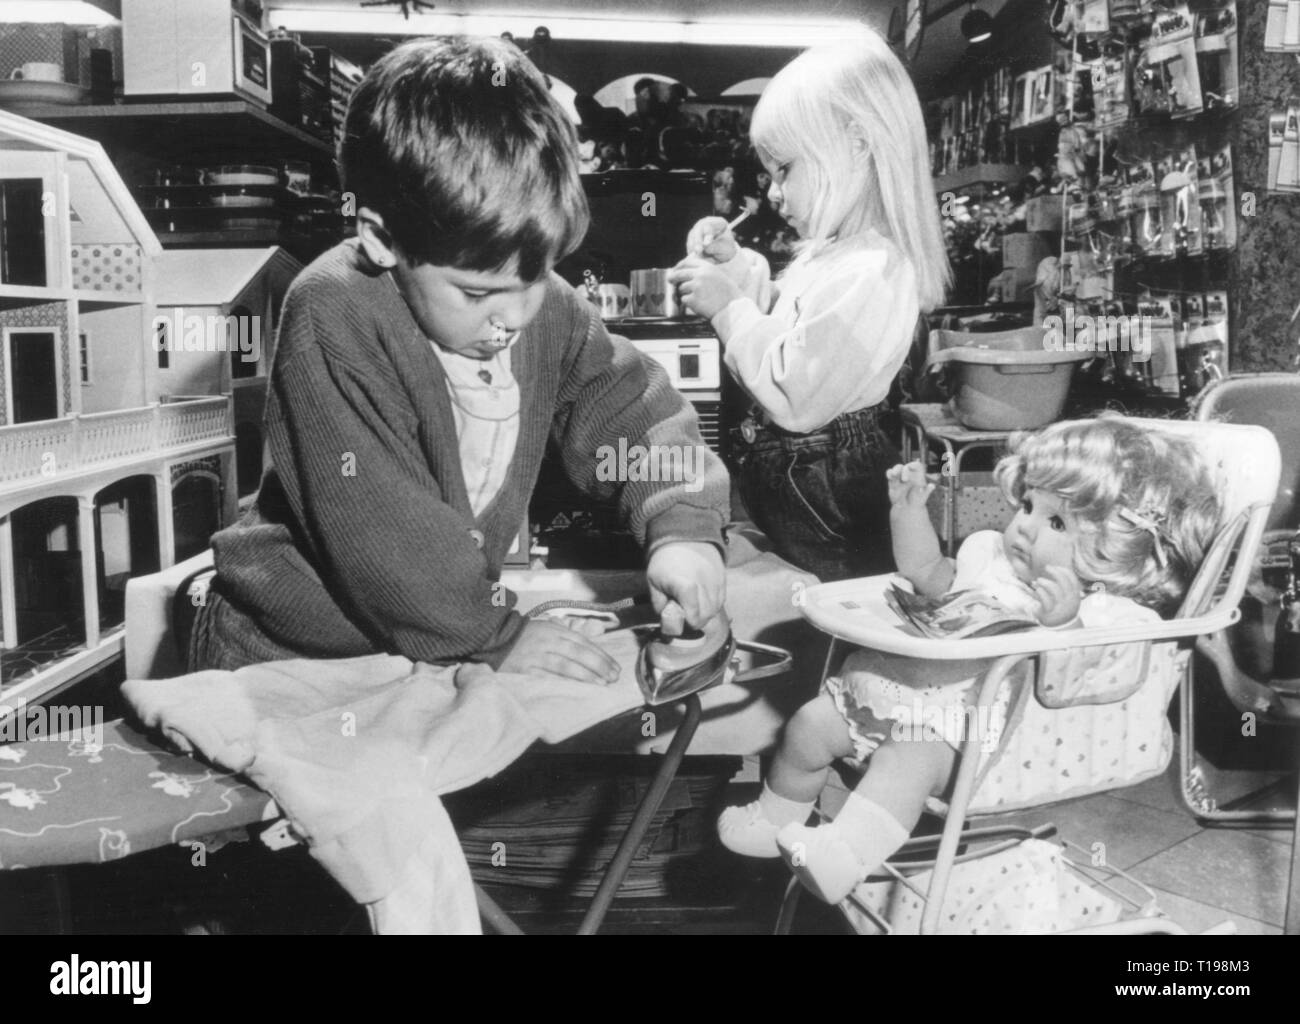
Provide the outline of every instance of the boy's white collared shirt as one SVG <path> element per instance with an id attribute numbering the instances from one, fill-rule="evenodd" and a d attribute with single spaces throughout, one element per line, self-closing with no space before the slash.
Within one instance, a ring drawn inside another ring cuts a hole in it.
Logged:
<path id="1" fill-rule="evenodd" d="M 521 335 L 517 334 L 507 347 L 486 361 L 461 355 L 430 343 L 444 370 L 456 428 L 462 470 L 472 510 L 478 517 L 503 487 L 518 440 L 521 391 L 512 371 L 512 350 Z"/>

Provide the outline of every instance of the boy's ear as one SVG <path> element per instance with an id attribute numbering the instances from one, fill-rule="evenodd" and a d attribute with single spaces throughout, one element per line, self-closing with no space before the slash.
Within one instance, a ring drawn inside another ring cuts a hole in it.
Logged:
<path id="1" fill-rule="evenodd" d="M 378 267 L 387 269 L 396 265 L 397 255 L 394 243 L 391 235 L 384 225 L 382 215 L 364 206 L 358 210 L 356 218 L 356 231 L 362 249 L 368 259 Z"/>

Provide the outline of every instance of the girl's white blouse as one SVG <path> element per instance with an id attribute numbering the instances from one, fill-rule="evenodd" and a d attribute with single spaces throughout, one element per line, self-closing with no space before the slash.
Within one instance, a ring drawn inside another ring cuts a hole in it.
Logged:
<path id="1" fill-rule="evenodd" d="M 797 433 L 815 432 L 840 415 L 882 403 L 910 348 L 919 313 L 916 274 L 910 261 L 880 233 L 870 230 L 852 238 L 836 242 L 817 256 L 799 255 L 774 286 L 762 255 L 743 249 L 723 268 L 745 293 L 713 317 L 712 323 L 724 346 L 724 361 L 777 427 Z M 768 302 L 772 290 L 778 291 L 774 305 Z"/>

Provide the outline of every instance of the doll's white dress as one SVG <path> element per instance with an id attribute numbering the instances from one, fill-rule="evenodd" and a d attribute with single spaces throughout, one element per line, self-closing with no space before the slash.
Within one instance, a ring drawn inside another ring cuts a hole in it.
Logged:
<path id="1" fill-rule="evenodd" d="M 863 761 L 888 737 L 897 741 L 938 739 L 959 748 L 971 729 L 976 729 L 984 752 L 996 749 L 1006 720 L 1011 691 L 1004 686 L 989 710 L 974 706 L 974 684 L 991 660 L 928 661 L 861 648 L 848 655 L 839 673 L 826 679 L 825 686 L 849 726 L 856 760 Z M 968 537 L 958 550 L 952 590 L 975 589 L 1032 618 L 1038 602 L 1031 589 L 1017 578 L 1004 550 L 1002 533 L 983 530 Z M 1088 628 L 1158 620 L 1158 613 L 1129 599 L 1100 592 L 1087 594 L 1080 604 L 1079 621 Z"/>

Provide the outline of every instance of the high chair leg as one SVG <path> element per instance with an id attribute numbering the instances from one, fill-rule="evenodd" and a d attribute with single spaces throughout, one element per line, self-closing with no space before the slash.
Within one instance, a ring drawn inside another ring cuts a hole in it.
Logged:
<path id="1" fill-rule="evenodd" d="M 778 916 L 773 935 L 787 935 L 791 932 L 795 915 L 797 911 L 802 891 L 802 887 L 797 878 L 792 876 L 787 885 L 780 907 Z"/>
<path id="2" fill-rule="evenodd" d="M 927 894 L 920 930 L 924 934 L 936 934 L 952 868 L 960 842 L 967 811 L 974 789 L 980 761 L 982 739 L 974 729 L 964 740 L 959 762 L 957 776 L 945 821 L 930 888 Z M 991 707 L 998 690 L 1014 668 L 1031 655 L 1014 654 L 1001 657 L 991 666 L 980 681 L 977 703 L 980 707 Z"/>
<path id="3" fill-rule="evenodd" d="M 1229 810 L 1219 808 L 1215 799 L 1204 787 L 1197 759 L 1195 732 L 1195 673 L 1190 662 L 1179 693 L 1180 713 L 1179 757 L 1180 761 L 1180 795 L 1183 803 L 1198 819 L 1208 823 L 1235 824 L 1251 822 L 1292 822 L 1297 819 L 1295 811 L 1280 809 L 1246 810 Z M 1218 675 L 1225 691 L 1236 708 L 1248 708 L 1262 720 L 1292 725 L 1297 723 L 1279 721 L 1271 716 L 1276 700 L 1272 691 L 1240 670 L 1233 659 L 1225 634 L 1219 632 L 1197 640 L 1197 649 L 1206 656 Z"/>

